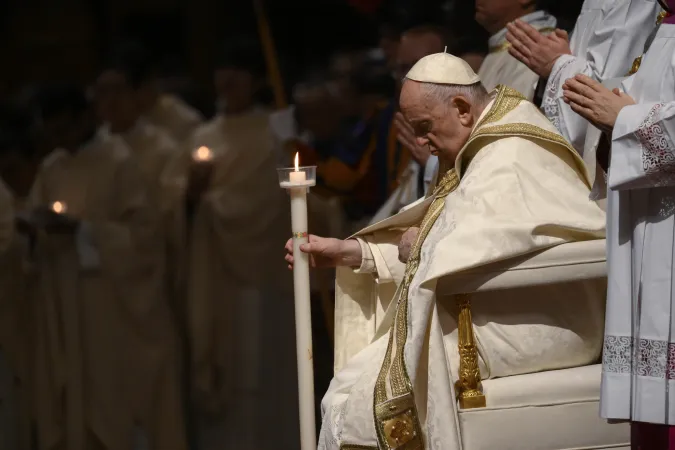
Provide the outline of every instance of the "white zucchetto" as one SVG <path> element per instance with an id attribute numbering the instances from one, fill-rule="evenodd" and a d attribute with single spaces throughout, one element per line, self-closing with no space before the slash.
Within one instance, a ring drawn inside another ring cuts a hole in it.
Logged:
<path id="1" fill-rule="evenodd" d="M 454 85 L 469 85 L 474 84 L 480 81 L 480 77 L 474 72 L 467 62 L 462 59 L 447 53 L 437 53 L 426 56 L 418 61 L 410 70 L 406 76 L 406 78 L 417 82 Z"/>

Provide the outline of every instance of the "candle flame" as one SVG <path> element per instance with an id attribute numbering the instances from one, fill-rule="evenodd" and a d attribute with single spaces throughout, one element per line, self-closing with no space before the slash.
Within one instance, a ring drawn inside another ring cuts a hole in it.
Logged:
<path id="1" fill-rule="evenodd" d="M 198 161 L 207 161 L 211 160 L 213 155 L 211 150 L 207 147 L 206 146 L 202 146 L 198 148 L 193 152 L 193 158 Z"/>
<path id="2" fill-rule="evenodd" d="M 52 204 L 51 208 L 55 213 L 60 214 L 65 213 L 67 209 L 66 204 L 62 202 L 57 201 Z"/>
<path id="3" fill-rule="evenodd" d="M 299 152 L 296 152 L 295 159 L 295 171 L 298 172 L 299 170 Z"/>

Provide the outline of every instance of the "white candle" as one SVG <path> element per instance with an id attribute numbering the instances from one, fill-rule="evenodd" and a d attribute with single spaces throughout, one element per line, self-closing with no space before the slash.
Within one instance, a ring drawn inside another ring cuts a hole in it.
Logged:
<path id="1" fill-rule="evenodd" d="M 58 214 L 65 214 L 67 211 L 67 206 L 65 202 L 56 201 L 52 203 L 51 207 L 52 211 Z"/>
<path id="2" fill-rule="evenodd" d="M 289 180 L 291 184 L 300 183 L 304 183 L 306 180 L 306 175 L 304 171 L 299 171 L 299 153 L 296 153 L 295 158 L 295 171 L 289 173 Z"/>
<path id="3" fill-rule="evenodd" d="M 305 172 L 299 170 L 299 157 L 296 153 L 295 162 L 295 171 L 289 173 L 289 184 L 282 183 L 282 187 L 289 188 L 291 200 L 291 215 L 293 238 L 293 253 L 294 257 L 293 272 L 295 301 L 296 346 L 297 358 L 301 450 L 315 450 L 317 446 L 315 420 L 313 357 L 311 323 L 309 262 L 308 255 L 300 251 L 300 246 L 308 242 L 308 226 L 307 197 L 308 185 Z"/>

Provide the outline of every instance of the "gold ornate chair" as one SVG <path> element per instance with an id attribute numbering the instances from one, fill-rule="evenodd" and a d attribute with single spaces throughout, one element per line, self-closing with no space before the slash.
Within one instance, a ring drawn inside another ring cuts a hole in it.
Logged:
<path id="1" fill-rule="evenodd" d="M 471 320 L 471 293 L 562 283 L 577 280 L 606 279 L 605 240 L 598 240 L 565 244 L 539 252 L 442 279 L 437 288 L 437 295 L 454 296 L 459 310 L 458 343 L 460 358 L 460 377 L 456 384 L 458 396 L 458 419 L 464 450 L 535 450 L 630 449 L 629 424 L 609 424 L 599 417 L 599 405 L 601 368 L 600 364 L 485 380 L 481 381 L 478 363 L 478 353 Z"/>

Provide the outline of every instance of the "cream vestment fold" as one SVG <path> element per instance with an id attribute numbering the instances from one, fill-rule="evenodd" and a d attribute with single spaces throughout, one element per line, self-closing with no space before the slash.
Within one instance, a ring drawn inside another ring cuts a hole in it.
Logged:
<path id="1" fill-rule="evenodd" d="M 469 269 L 571 241 L 603 238 L 605 214 L 588 197 L 589 181 L 582 161 L 544 116 L 517 91 L 500 86 L 494 101 L 485 109 L 453 168 L 443 175 L 432 195 L 393 217 L 365 229 L 357 235 L 373 257 L 356 272 L 344 268 L 338 272 L 336 302 L 336 375 L 322 403 L 323 419 L 319 448 L 329 450 L 359 448 L 460 449 L 453 381 L 457 380 L 457 331 L 454 296 L 437 298 L 434 292 L 438 279 Z M 585 365 L 597 359 L 600 350 L 604 287 L 593 282 L 505 293 L 473 294 L 471 300 L 483 378 L 488 378 Z M 413 224 L 421 228 L 404 271 L 392 257 L 401 232 Z"/>

